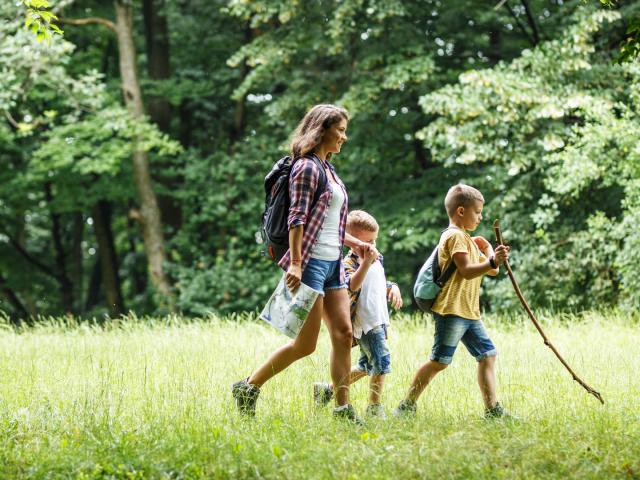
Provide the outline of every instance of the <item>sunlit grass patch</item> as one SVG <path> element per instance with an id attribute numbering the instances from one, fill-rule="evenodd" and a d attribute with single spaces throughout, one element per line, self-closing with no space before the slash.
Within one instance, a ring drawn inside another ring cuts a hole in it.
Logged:
<path id="1" fill-rule="evenodd" d="M 187 321 L 178 318 L 154 320 L 133 318 L 98 326 L 57 320 L 17 332 L 7 327 L 0 331 L 0 478 L 538 478 L 634 478 L 640 474 L 640 356 L 638 327 L 621 316 L 592 314 L 579 319 L 540 316 L 548 335 L 580 377 L 602 393 L 606 403 L 603 407 L 572 380 L 529 323 L 521 319 L 506 324 L 490 316 L 485 321 L 499 352 L 497 372 L 499 398 L 519 419 L 513 422 L 483 420 L 474 362 L 461 344 L 450 368 L 439 375 L 420 400 L 416 421 L 369 421 L 365 427 L 354 427 L 332 420 L 331 409 L 315 410 L 311 397 L 313 381 L 328 379 L 329 338 L 323 330 L 316 353 L 300 361 L 265 385 L 259 400 L 256 419 L 249 421 L 238 416 L 230 394 L 230 384 L 245 376 L 287 339 L 257 320 L 229 321 L 215 318 Z M 384 401 L 389 413 L 402 397 L 417 367 L 427 359 L 433 336 L 433 323 L 418 317 L 395 317 L 390 335 L 393 368 L 385 386 Z M 352 401 L 360 413 L 366 407 L 367 383 L 363 380 L 352 388 Z"/>

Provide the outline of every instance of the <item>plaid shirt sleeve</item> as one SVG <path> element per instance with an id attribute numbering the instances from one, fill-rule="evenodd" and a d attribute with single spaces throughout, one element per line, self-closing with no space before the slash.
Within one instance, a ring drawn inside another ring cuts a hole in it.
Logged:
<path id="1" fill-rule="evenodd" d="M 300 157 L 293 165 L 289 183 L 290 205 L 288 220 L 288 228 L 290 229 L 299 225 L 306 225 L 313 201 L 314 194 L 318 185 L 320 172 L 314 162 Z"/>

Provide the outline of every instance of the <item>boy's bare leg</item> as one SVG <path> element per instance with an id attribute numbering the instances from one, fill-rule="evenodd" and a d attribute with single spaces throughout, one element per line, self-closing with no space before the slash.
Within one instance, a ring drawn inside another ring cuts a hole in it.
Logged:
<path id="1" fill-rule="evenodd" d="M 382 375 L 372 375 L 370 379 L 369 398 L 369 404 L 381 404 L 381 396 L 384 383 L 385 375 L 381 374 Z"/>
<path id="2" fill-rule="evenodd" d="M 367 373 L 355 367 L 353 367 L 350 372 L 349 375 L 349 385 L 351 385 L 367 375 Z M 335 391 L 335 385 L 331 384 L 331 389 Z"/>
<path id="3" fill-rule="evenodd" d="M 330 361 L 332 382 L 337 406 L 349 404 L 349 389 L 351 360 L 352 327 L 350 317 L 348 294 L 346 288 L 334 289 L 326 291 L 324 302 L 324 311 L 323 318 L 328 328 L 332 344 L 332 349 Z"/>
<path id="4" fill-rule="evenodd" d="M 309 315 L 297 337 L 292 341 L 273 352 L 269 358 L 250 375 L 248 383 L 260 387 L 268 380 L 297 360 L 309 355 L 315 351 L 321 322 L 323 307 L 323 297 L 319 295 Z"/>
<path id="5" fill-rule="evenodd" d="M 367 373 L 355 367 L 353 367 L 350 372 L 349 381 L 350 385 L 354 383 L 362 378 L 367 376 Z"/>
<path id="6" fill-rule="evenodd" d="M 406 400 L 408 400 L 415 403 L 423 391 L 433 378 L 441 371 L 445 369 L 449 365 L 430 360 L 430 361 L 424 364 L 419 368 L 409 389 L 407 395 Z"/>
<path id="7" fill-rule="evenodd" d="M 484 404 L 486 408 L 493 408 L 497 402 L 496 394 L 495 365 L 496 356 L 489 356 L 478 362 L 478 382 L 483 399 Z"/>

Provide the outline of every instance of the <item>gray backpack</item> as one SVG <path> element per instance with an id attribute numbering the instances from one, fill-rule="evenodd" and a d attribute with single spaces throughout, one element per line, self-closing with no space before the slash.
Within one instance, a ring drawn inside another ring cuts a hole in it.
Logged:
<path id="1" fill-rule="evenodd" d="M 452 258 L 451 264 L 441 273 L 438 257 L 438 249 L 437 245 L 420 270 L 415 283 L 413 293 L 419 308 L 427 313 L 430 313 L 432 306 L 436 299 L 438 294 L 457 268 Z"/>

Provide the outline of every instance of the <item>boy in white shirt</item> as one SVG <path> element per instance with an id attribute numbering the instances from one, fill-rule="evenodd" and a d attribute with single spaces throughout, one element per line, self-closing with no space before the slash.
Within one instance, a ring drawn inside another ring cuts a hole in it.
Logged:
<path id="1" fill-rule="evenodd" d="M 369 404 L 366 410 L 367 416 L 385 417 L 384 407 L 381 402 L 381 396 L 385 375 L 390 373 L 391 358 L 386 339 L 389 320 L 387 301 L 397 310 L 402 307 L 402 298 L 397 284 L 386 281 L 382 257 L 376 249 L 375 244 L 380 227 L 372 215 L 360 210 L 356 210 L 349 213 L 347 220 L 346 231 L 361 241 L 369 244 L 374 247 L 361 258 L 352 249 L 343 260 L 351 305 L 351 317 L 353 325 L 353 334 L 361 348 L 361 357 L 350 373 L 350 384 L 368 375 L 370 376 Z M 327 383 L 318 382 L 314 384 L 314 400 L 317 406 L 325 406 L 333 396 L 333 386 Z"/>

